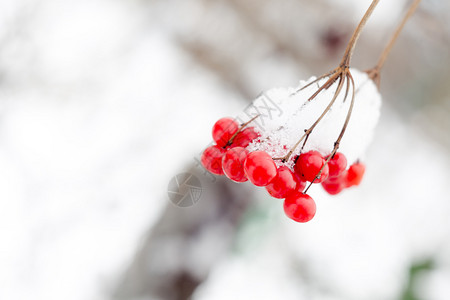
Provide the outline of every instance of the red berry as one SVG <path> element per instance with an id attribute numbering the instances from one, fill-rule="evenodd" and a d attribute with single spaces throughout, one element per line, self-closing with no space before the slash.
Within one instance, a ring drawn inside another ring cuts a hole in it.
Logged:
<path id="1" fill-rule="evenodd" d="M 302 223 L 310 221 L 314 216 L 316 212 L 316 205 L 314 201 L 311 197 L 306 194 L 300 193 L 294 193 L 286 197 L 284 201 L 284 210 L 286 215 L 293 220 L 297 222 L 301 222 Z"/>
<path id="2" fill-rule="evenodd" d="M 212 131 L 212 135 L 214 140 L 220 148 L 221 147 L 225 147 L 234 134 L 238 131 L 239 127 L 239 125 L 237 122 L 230 118 L 220 118 L 214 125 Z"/>
<path id="3" fill-rule="evenodd" d="M 337 152 L 330 160 L 328 163 L 329 171 L 329 177 L 334 177 L 338 176 L 344 172 L 347 166 L 347 160 L 344 154 L 340 152 Z"/>
<path id="4" fill-rule="evenodd" d="M 325 160 L 319 152 L 315 151 L 310 151 L 300 155 L 294 167 L 295 172 L 300 175 L 302 180 L 312 182 L 319 172 L 323 166 L 322 172 L 320 175 L 320 177 L 315 180 L 314 183 L 320 183 L 324 181 L 328 177 L 329 171 L 328 165 L 325 165 Z"/>
<path id="5" fill-rule="evenodd" d="M 277 169 L 275 164 L 273 160 L 270 155 L 263 151 L 257 151 L 249 153 L 247 157 L 244 164 L 244 169 L 246 174 L 248 178 L 254 185 L 259 186 L 265 186 L 269 184 L 271 180 L 273 180 L 277 174 Z"/>
<path id="6" fill-rule="evenodd" d="M 216 145 L 206 148 L 201 157 L 201 162 L 204 167 L 209 171 L 214 174 L 218 175 L 222 175 L 224 174 L 222 168 L 222 157 L 224 156 L 225 150 L 222 148 Z"/>
<path id="7" fill-rule="evenodd" d="M 233 140 L 233 142 L 232 146 L 235 147 L 247 147 L 252 141 L 260 136 L 260 134 L 256 132 L 254 128 L 252 127 L 248 127 L 239 132 Z"/>
<path id="8" fill-rule="evenodd" d="M 337 177 L 330 177 L 322 183 L 322 186 L 326 192 L 332 195 L 335 195 L 340 193 L 345 187 L 346 180 L 345 179 L 346 173 L 342 173 L 342 175 Z"/>
<path id="9" fill-rule="evenodd" d="M 244 163 L 249 151 L 242 147 L 235 147 L 228 150 L 223 157 L 222 162 L 222 167 L 225 174 L 228 178 L 236 182 L 244 182 L 248 180 L 245 174 L 244 169 Z"/>
<path id="10" fill-rule="evenodd" d="M 296 187 L 295 192 L 299 192 L 302 193 L 306 186 L 306 181 L 304 181 L 300 178 L 302 177 L 296 173 L 293 173 L 294 177 L 294 179 L 296 182 Z"/>
<path id="11" fill-rule="evenodd" d="M 268 191 L 270 195 L 276 198 L 282 199 L 286 197 L 289 192 L 295 191 L 297 184 L 296 180 L 294 179 L 294 175 L 289 168 L 285 166 L 280 166 L 282 167 L 278 168 L 276 177 L 266 186 L 266 190 Z"/>
<path id="12" fill-rule="evenodd" d="M 362 180 L 363 176 L 365 172 L 365 168 L 364 164 L 358 162 L 352 165 L 351 165 L 346 174 L 346 187 L 356 186 L 359 185 Z"/>

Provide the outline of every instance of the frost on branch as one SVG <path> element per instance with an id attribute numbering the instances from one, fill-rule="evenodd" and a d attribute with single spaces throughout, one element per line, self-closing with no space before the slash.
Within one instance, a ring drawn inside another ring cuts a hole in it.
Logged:
<path id="1" fill-rule="evenodd" d="M 337 82 L 317 95 L 313 100 L 307 101 L 327 79 L 323 79 L 302 90 L 299 90 L 317 78 L 312 77 L 307 81 L 301 81 L 297 88 L 276 88 L 269 90 L 253 101 L 253 104 L 237 119 L 248 120 L 255 115 L 261 115 L 253 123 L 261 135 L 246 148 L 250 151 L 263 150 L 273 157 L 283 157 L 296 143 L 308 128 L 313 124 L 326 108 L 330 102 L 336 90 Z M 371 140 L 379 117 L 381 104 L 381 97 L 374 82 L 368 78 L 367 74 L 356 69 L 351 69 L 355 84 L 355 101 L 352 114 L 347 128 L 338 150 L 346 155 L 349 165 L 363 157 L 365 151 Z M 341 92 L 330 110 L 314 129 L 310 135 L 302 151 L 317 150 L 325 157 L 330 154 L 345 122 L 351 101 L 351 90 L 345 102 L 345 93 Z M 292 169 L 295 157 L 301 152 L 303 141 L 295 150 L 293 154 L 285 164 Z M 279 165 L 283 163 L 280 161 L 275 162 Z"/>

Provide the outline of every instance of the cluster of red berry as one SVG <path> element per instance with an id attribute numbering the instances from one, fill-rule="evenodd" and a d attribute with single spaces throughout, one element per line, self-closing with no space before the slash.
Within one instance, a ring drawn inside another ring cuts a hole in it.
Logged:
<path id="1" fill-rule="evenodd" d="M 363 177 L 365 170 L 365 165 L 359 162 L 356 162 L 349 167 L 348 170 L 345 170 L 345 166 L 339 173 L 334 173 L 337 174 L 332 176 L 331 171 L 329 176 L 326 180 L 322 182 L 322 186 L 326 192 L 332 195 L 335 195 L 341 192 L 343 189 L 359 185 Z M 341 153 L 336 153 L 334 157 L 330 161 L 328 164 L 331 170 L 333 161 L 335 157 L 339 155 L 344 155 Z"/>
<path id="2" fill-rule="evenodd" d="M 293 171 L 288 167 L 284 165 L 277 167 L 272 157 L 264 151 L 249 152 L 246 147 L 254 140 L 260 136 L 253 127 L 240 126 L 237 122 L 230 118 L 223 118 L 214 123 L 212 135 L 216 145 L 210 146 L 202 154 L 201 161 L 204 167 L 213 174 L 220 175 L 225 175 L 230 179 L 236 182 L 244 182 L 248 180 L 256 186 L 264 187 L 272 197 L 284 199 L 284 211 L 288 217 L 298 222 L 307 222 L 314 217 L 316 210 L 316 205 L 313 199 L 304 192 L 307 182 L 320 183 L 329 194 L 337 194 L 345 188 L 359 184 L 364 173 L 364 165 L 360 163 L 355 163 L 347 170 L 347 160 L 344 154 L 338 152 L 329 160 L 316 151 L 310 151 L 299 155 L 295 160 Z"/>

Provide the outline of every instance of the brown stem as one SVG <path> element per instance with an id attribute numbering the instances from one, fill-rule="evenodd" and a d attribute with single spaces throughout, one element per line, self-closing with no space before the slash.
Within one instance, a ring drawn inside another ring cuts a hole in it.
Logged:
<path id="1" fill-rule="evenodd" d="M 381 69 L 383 66 L 388 55 L 392 49 L 392 48 L 400 33 L 404 27 L 409 18 L 413 15 L 418 6 L 421 1 L 422 0 L 414 0 L 405 16 L 402 21 L 397 28 L 383 52 L 379 59 L 379 60 L 376 66 L 377 69 Z"/>
<path id="2" fill-rule="evenodd" d="M 356 44 L 363 29 L 374 10 L 378 4 L 379 0 L 373 0 L 357 27 L 353 33 L 349 42 L 348 43 L 341 62 L 337 68 L 317 78 L 303 87 L 293 93 L 294 94 L 302 90 L 319 81 L 324 78 L 328 77 L 335 78 L 331 83 L 329 79 L 316 93 L 312 96 L 311 96 L 309 100 L 315 97 L 321 90 L 326 89 L 338 78 L 340 74 L 346 74 L 348 68 L 350 64 L 350 60 L 353 54 Z M 336 74 L 336 76 L 332 75 Z"/>
<path id="3" fill-rule="evenodd" d="M 307 193 L 307 192 L 313 183 L 321 176 L 322 172 L 325 167 L 336 153 L 339 147 L 341 141 L 344 135 L 348 125 L 353 110 L 355 99 L 355 93 L 356 95 L 354 79 L 350 73 L 349 72 L 346 76 L 347 83 L 346 92 L 346 96 L 348 93 L 349 88 L 350 90 L 350 84 L 352 87 L 352 98 L 350 104 L 344 124 L 338 137 L 335 143 L 334 142 L 334 147 L 332 151 L 326 160 L 325 163 L 319 171 L 315 178 L 313 180 L 308 186 L 303 193 Z"/>
<path id="4" fill-rule="evenodd" d="M 351 57 L 352 57 L 356 43 L 367 21 L 373 12 L 379 1 L 380 0 L 373 0 L 371 4 L 364 15 L 354 32 L 350 40 L 344 53 L 344 55 L 340 64 L 341 67 L 349 67 Z"/>
<path id="5" fill-rule="evenodd" d="M 402 20 L 391 37 L 389 41 L 383 51 L 375 67 L 374 67 L 367 72 L 372 80 L 376 82 L 379 87 L 380 74 L 379 74 L 384 65 L 386 60 L 392 49 L 395 43 L 409 18 L 413 15 L 421 1 L 422 0 L 414 0 L 411 4 L 407 12 Z"/>
<path id="6" fill-rule="evenodd" d="M 320 76 L 304 86 L 300 88 L 290 95 L 292 96 L 301 91 L 307 88 L 313 84 L 318 82 L 323 79 L 331 76 L 336 73 L 339 69 L 340 68 L 338 68 L 334 70 L 325 74 Z M 335 78 L 337 78 L 336 76 Z"/>
<path id="7" fill-rule="evenodd" d="M 248 121 L 240 126 L 237 132 L 231 137 L 227 143 L 223 148 L 225 149 L 226 147 L 231 145 L 235 138 L 238 134 L 239 133 L 250 123 L 260 116 L 260 114 L 258 114 Z"/>
<path id="8" fill-rule="evenodd" d="M 294 94 L 327 77 L 329 77 L 327 81 L 322 85 L 318 89 L 314 94 L 307 99 L 310 101 L 320 94 L 324 90 L 330 88 L 339 78 L 339 82 L 333 98 L 317 120 L 307 129 L 303 135 L 284 157 L 278 158 L 273 158 L 276 160 L 281 160 L 285 162 L 289 159 L 295 150 L 304 139 L 302 150 L 307 139 L 317 125 L 329 111 L 336 100 L 342 89 L 345 79 L 349 80 L 352 79 L 349 69 L 350 60 L 353 54 L 356 43 L 363 29 L 378 3 L 380 0 L 373 0 L 354 32 L 348 44 L 341 62 L 337 68 L 330 72 L 319 77 L 295 92 Z M 349 83 L 347 81 L 347 88 L 345 94 L 344 101 L 348 94 Z M 337 146 L 342 137 L 341 135 L 337 142 Z M 343 131 L 345 131 L 344 127 Z M 318 176 L 320 176 L 319 172 Z"/>
<path id="9" fill-rule="evenodd" d="M 295 150 L 303 140 L 309 136 L 313 130 L 317 125 L 323 118 L 331 108 L 341 91 L 343 83 L 343 75 L 341 74 L 337 74 L 330 78 L 327 82 L 328 82 L 333 79 L 333 82 L 339 78 L 339 82 L 334 95 L 332 99 L 328 105 L 317 120 L 307 129 L 303 135 L 297 142 L 284 157 L 280 158 L 275 158 L 284 162 L 288 160 Z M 316 92 L 310 99 L 314 98 L 317 94 Z M 336 78 L 333 77 L 336 76 Z"/>
<path id="10" fill-rule="evenodd" d="M 348 112 L 342 129 L 338 138 L 335 143 L 333 151 L 330 157 L 334 155 L 339 147 L 340 142 L 342 139 L 347 128 L 353 110 L 355 99 L 355 93 L 356 95 L 355 88 L 355 83 L 353 77 L 349 72 L 347 75 L 347 83 L 351 83 L 352 89 L 352 97 Z M 348 84 L 347 87 L 348 89 L 350 84 Z"/>

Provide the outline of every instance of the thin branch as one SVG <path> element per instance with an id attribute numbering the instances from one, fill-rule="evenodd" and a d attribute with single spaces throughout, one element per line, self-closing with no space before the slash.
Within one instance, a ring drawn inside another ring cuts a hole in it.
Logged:
<path id="1" fill-rule="evenodd" d="M 356 92 L 355 89 L 355 85 L 353 77 L 349 72 L 346 77 L 347 82 L 346 91 L 346 95 L 348 94 L 348 90 L 350 85 L 352 86 L 352 97 L 345 121 L 340 133 L 335 143 L 334 142 L 334 147 L 332 151 L 326 160 L 324 165 L 321 168 L 316 176 L 313 180 L 308 186 L 305 190 L 304 193 L 306 193 L 313 183 L 318 179 L 319 179 L 325 167 L 336 153 L 339 148 L 340 144 L 340 142 L 342 139 L 344 135 L 351 117 L 354 105 Z"/>
<path id="2" fill-rule="evenodd" d="M 376 83 L 379 88 L 380 81 L 380 72 L 384 65 L 386 60 L 392 49 L 395 43 L 409 18 L 413 15 L 421 1 L 422 0 L 414 0 L 411 4 L 407 12 L 402 20 L 391 37 L 389 41 L 383 51 L 375 67 L 367 71 L 366 71 L 371 79 Z"/>
<path id="3" fill-rule="evenodd" d="M 307 139 L 317 125 L 329 111 L 339 95 L 342 89 L 345 80 L 352 79 L 349 68 L 349 64 L 357 41 L 363 29 L 378 3 L 380 0 L 373 0 L 354 32 L 347 46 L 340 64 L 337 68 L 323 75 L 309 83 L 294 93 L 294 94 L 308 87 L 324 78 L 329 77 L 327 81 L 322 85 L 308 99 L 309 102 L 316 97 L 324 90 L 330 88 L 339 78 L 339 82 L 337 88 L 333 97 L 325 109 L 320 116 L 302 136 L 283 158 L 273 158 L 276 160 L 281 160 L 285 162 L 289 159 L 295 150 L 304 139 L 305 139 L 302 149 L 303 149 Z M 347 81 L 347 86 L 345 94 L 346 98 L 348 94 L 349 84 Z M 353 90 L 354 88 L 354 82 L 353 84 Z"/>
<path id="4" fill-rule="evenodd" d="M 373 0 L 371 4 L 364 15 L 354 32 L 350 40 L 344 53 L 343 59 L 342 60 L 340 66 L 344 66 L 348 67 L 350 63 L 350 60 L 353 54 L 356 43 L 363 29 L 374 10 L 378 4 L 379 0 Z"/>

